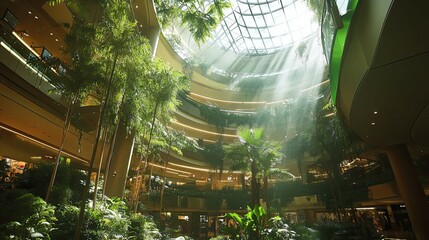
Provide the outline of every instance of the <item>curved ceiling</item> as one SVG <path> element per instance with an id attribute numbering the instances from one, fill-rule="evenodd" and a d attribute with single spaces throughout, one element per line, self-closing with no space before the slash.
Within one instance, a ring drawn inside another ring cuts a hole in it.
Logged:
<path id="1" fill-rule="evenodd" d="M 355 13 L 344 52 L 340 77 L 339 93 L 337 101 L 341 110 L 353 129 L 363 138 L 370 143 L 377 146 L 387 146 L 404 143 L 418 144 L 427 147 L 429 142 L 427 121 L 428 113 L 429 93 L 427 95 L 429 70 L 427 66 L 429 59 L 429 33 L 422 29 L 429 29 L 429 19 L 427 15 L 429 3 L 421 1 L 411 3 L 407 1 L 365 1 L 361 0 Z"/>

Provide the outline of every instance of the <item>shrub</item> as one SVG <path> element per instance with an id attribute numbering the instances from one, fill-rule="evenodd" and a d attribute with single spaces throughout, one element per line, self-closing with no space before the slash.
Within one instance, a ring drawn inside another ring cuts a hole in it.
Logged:
<path id="1" fill-rule="evenodd" d="M 43 239 L 50 239 L 49 234 L 52 230 L 56 220 L 54 207 L 47 204 L 42 199 L 31 194 L 23 194 L 15 199 L 14 201 L 8 202 L 5 206 L 5 212 L 10 214 L 12 221 L 6 223 L 0 226 L 0 239 L 28 239 L 32 238 Z"/>

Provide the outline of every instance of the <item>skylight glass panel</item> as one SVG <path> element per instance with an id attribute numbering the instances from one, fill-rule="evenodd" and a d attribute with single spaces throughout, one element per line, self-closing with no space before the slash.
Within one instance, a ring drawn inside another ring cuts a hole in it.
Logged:
<path id="1" fill-rule="evenodd" d="M 281 6 L 280 1 L 273 1 L 268 5 L 270 6 L 266 5 L 267 6 L 270 8 L 265 12 L 275 11 L 281 9 L 282 9 L 282 4 Z"/>
<path id="2" fill-rule="evenodd" d="M 303 0 L 242 0 L 236 1 L 232 0 L 233 8 L 227 12 L 225 18 L 221 24 L 224 27 L 218 27 L 217 32 L 217 37 L 226 38 L 231 46 L 240 45 L 240 47 L 234 47 L 234 52 L 237 49 L 243 49 L 243 43 L 239 44 L 237 39 L 245 38 L 245 51 L 235 52 L 239 54 L 267 54 L 287 47 L 310 36 L 318 29 L 314 26 L 314 15 Z M 221 34 L 221 32 L 226 32 L 226 34 Z M 225 41 L 220 41 L 224 45 Z M 215 38 L 213 42 L 217 42 Z"/>
<path id="3" fill-rule="evenodd" d="M 347 13 L 347 7 L 349 0 L 336 0 L 337 6 L 339 10 L 339 12 L 341 16 Z"/>
<path id="4" fill-rule="evenodd" d="M 252 13 L 255 15 L 263 13 L 262 12 L 260 6 L 256 6 L 258 5 L 254 6 L 250 9 L 252 9 Z"/>
<path id="5" fill-rule="evenodd" d="M 269 15 L 266 15 L 265 18 L 266 24 L 267 26 L 271 26 L 274 25 L 274 21 L 273 16 Z"/>

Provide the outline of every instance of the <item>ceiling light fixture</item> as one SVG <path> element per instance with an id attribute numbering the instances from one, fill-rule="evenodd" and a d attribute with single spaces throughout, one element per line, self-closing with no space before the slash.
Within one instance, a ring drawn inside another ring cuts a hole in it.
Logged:
<path id="1" fill-rule="evenodd" d="M 33 17 L 36 19 L 38 19 L 38 16 Z"/>
<path id="2" fill-rule="evenodd" d="M 374 111 L 374 115 L 377 115 L 379 113 L 376 111 Z"/>
<path id="3" fill-rule="evenodd" d="M 374 126 L 377 124 L 374 122 L 372 122 L 371 125 Z"/>

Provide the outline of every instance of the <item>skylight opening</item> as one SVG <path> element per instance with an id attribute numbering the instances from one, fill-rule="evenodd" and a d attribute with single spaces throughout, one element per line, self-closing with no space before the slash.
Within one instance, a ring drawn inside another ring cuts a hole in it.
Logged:
<path id="1" fill-rule="evenodd" d="M 314 20 L 314 14 L 307 6 L 304 1 L 298 0 L 271 0 L 266 1 L 254 0 L 238 0 L 233 2 L 233 7 L 225 13 L 225 17 L 216 30 L 213 42 L 220 44 L 223 49 L 230 49 L 237 54 L 260 55 L 269 54 L 288 47 L 293 44 L 299 43 L 309 37 L 318 29 L 317 24 Z"/>

